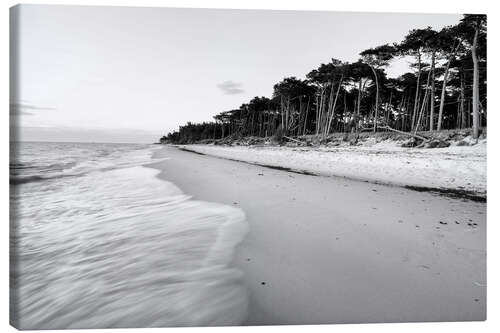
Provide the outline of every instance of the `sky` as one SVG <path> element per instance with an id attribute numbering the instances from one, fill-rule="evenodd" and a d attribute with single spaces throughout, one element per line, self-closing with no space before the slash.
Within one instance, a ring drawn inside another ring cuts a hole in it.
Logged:
<path id="1" fill-rule="evenodd" d="M 236 108 L 256 96 L 272 96 L 273 85 L 289 75 L 304 78 L 307 73 L 333 57 L 345 61 L 356 61 L 361 51 L 379 45 L 401 41 L 410 29 L 430 27 L 438 29 L 458 22 L 462 15 L 444 14 L 358 13 L 341 12 L 197 9 L 37 5 L 21 5 L 11 10 L 11 58 L 11 128 L 16 126 L 17 140 L 41 141 L 150 142 L 188 122 L 211 121 L 217 113 Z M 408 69 L 406 60 L 399 60 L 388 69 L 389 76 L 396 76 Z"/>

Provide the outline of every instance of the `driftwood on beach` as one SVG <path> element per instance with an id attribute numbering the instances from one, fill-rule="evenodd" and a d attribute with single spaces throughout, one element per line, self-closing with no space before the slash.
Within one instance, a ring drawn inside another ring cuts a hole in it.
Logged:
<path id="1" fill-rule="evenodd" d="M 384 129 L 395 132 L 401 134 L 416 138 L 423 140 L 425 143 L 425 141 L 429 141 L 429 139 L 411 132 L 405 132 L 392 128 L 388 126 L 380 126 L 377 128 Z"/>
<path id="2" fill-rule="evenodd" d="M 290 141 L 291 141 L 295 142 L 299 144 L 306 145 L 306 143 L 302 141 L 288 137 L 289 136 L 282 136 L 286 139 Z"/>

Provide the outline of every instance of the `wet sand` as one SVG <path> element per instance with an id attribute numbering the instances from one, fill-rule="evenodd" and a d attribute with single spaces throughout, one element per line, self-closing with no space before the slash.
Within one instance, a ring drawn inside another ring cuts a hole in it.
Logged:
<path id="1" fill-rule="evenodd" d="M 174 147 L 167 146 L 157 151 L 156 156 L 170 158 L 152 165 L 162 171 L 159 177 L 172 182 L 196 199 L 237 206 L 245 211 L 250 231 L 238 248 L 233 264 L 244 272 L 244 283 L 250 292 L 251 304 L 246 325 L 345 323 L 485 320 L 486 316 L 486 203 L 454 198 L 392 186 L 380 185 L 334 177 L 311 176 L 182 151 Z"/>

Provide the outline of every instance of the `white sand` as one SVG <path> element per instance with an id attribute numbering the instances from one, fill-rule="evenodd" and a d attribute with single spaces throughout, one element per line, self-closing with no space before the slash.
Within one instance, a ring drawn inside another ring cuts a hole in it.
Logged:
<path id="1" fill-rule="evenodd" d="M 246 324 L 297 324 L 484 320 L 486 316 L 486 204 L 449 198 L 405 189 L 338 178 L 302 175 L 178 150 L 170 146 L 158 151 L 158 156 L 171 158 L 153 165 L 163 171 L 159 177 L 173 182 L 185 192 L 198 199 L 238 206 L 245 211 L 250 229 L 249 233 L 238 249 L 234 264 L 244 272 L 245 282 L 251 294 L 251 310 Z"/>
<path id="2" fill-rule="evenodd" d="M 424 149 L 400 147 L 401 142 L 387 141 L 377 142 L 372 138 L 360 146 L 350 146 L 314 148 L 308 147 L 270 147 L 236 146 L 192 145 L 184 146 L 185 148 L 217 157 L 228 158 L 254 163 L 285 167 L 297 170 L 302 170 L 325 176 L 337 176 L 387 184 L 417 186 L 471 191 L 486 196 L 486 157 L 487 143 L 485 138 L 477 144 L 472 146 L 452 146 L 445 148 Z"/>

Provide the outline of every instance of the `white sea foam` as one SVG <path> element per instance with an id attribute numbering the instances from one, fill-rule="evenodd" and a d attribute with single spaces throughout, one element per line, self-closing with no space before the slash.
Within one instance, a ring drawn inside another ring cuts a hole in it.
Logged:
<path id="1" fill-rule="evenodd" d="M 246 318 L 248 296 L 241 280 L 241 272 L 230 266 L 234 249 L 244 236 L 247 229 L 243 210 L 224 205 L 193 200 L 173 184 L 156 178 L 159 171 L 139 165 L 150 162 L 151 149 L 137 149 L 133 151 L 122 150 L 116 157 L 113 152 L 103 152 L 102 161 L 97 158 L 69 166 L 75 177 L 58 177 L 14 186 L 11 196 L 14 221 L 11 234 L 13 255 L 11 300 L 12 314 L 16 326 L 26 329 L 185 326 L 226 325 L 238 325 Z"/>

